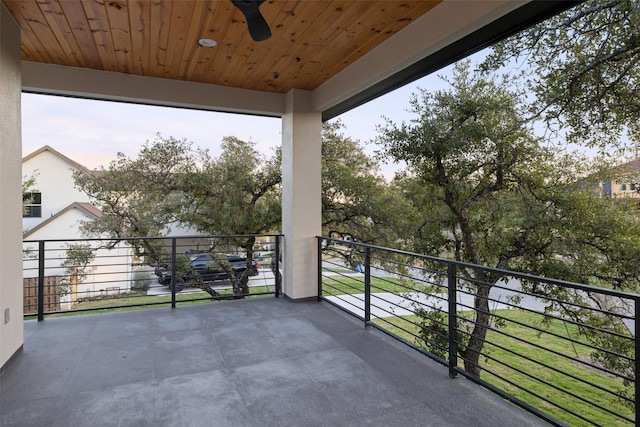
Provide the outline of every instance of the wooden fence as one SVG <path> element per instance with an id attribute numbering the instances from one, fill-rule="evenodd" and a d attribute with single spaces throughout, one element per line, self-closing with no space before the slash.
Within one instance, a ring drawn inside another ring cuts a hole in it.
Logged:
<path id="1" fill-rule="evenodd" d="M 60 297 L 57 291 L 58 289 L 60 278 L 59 276 L 48 276 L 44 278 L 44 312 L 58 311 L 60 308 Z M 37 314 L 38 308 L 38 278 L 23 278 L 24 298 L 24 314 Z"/>

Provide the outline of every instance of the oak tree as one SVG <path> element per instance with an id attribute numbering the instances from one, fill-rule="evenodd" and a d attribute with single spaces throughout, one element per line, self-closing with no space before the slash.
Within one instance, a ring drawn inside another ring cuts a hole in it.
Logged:
<path id="1" fill-rule="evenodd" d="M 414 119 L 398 124 L 388 121 L 379 128 L 378 142 L 384 154 L 395 160 L 407 162 L 407 172 L 398 178 L 398 183 L 420 212 L 422 220 L 415 226 L 415 252 L 447 257 L 473 264 L 520 271 L 583 283 L 592 283 L 596 280 L 616 288 L 639 289 L 640 266 L 635 261 L 640 253 L 640 225 L 625 201 L 599 198 L 598 178 L 593 165 L 585 159 L 554 150 L 535 135 L 522 114 L 522 95 L 512 91 L 508 78 L 491 77 L 472 71 L 470 62 L 465 61 L 456 65 L 449 81 L 450 88 L 433 92 L 422 90 L 411 97 L 410 104 Z M 459 348 L 467 371 L 473 375 L 481 375 L 479 359 L 491 318 L 489 307 L 490 291 L 504 277 L 476 268 L 463 268 L 459 273 L 474 295 L 475 318 L 466 345 Z"/>

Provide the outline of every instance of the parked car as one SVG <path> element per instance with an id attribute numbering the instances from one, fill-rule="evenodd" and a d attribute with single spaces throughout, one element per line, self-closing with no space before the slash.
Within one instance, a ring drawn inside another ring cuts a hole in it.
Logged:
<path id="1" fill-rule="evenodd" d="M 187 255 L 189 256 L 189 262 L 190 270 L 176 278 L 176 291 L 180 291 L 186 285 L 195 279 L 200 278 L 204 282 L 224 281 L 229 280 L 228 273 L 223 269 L 215 255 L 211 253 L 192 253 Z M 236 278 L 240 278 L 243 275 L 247 268 L 246 258 L 239 255 L 232 254 L 226 255 L 226 259 Z M 172 272 L 170 268 L 166 267 L 156 267 L 155 273 L 158 277 L 158 283 L 170 286 L 171 282 Z M 253 276 L 258 275 L 258 264 L 257 260 L 252 260 L 251 267 L 248 273 L 249 276 Z"/>

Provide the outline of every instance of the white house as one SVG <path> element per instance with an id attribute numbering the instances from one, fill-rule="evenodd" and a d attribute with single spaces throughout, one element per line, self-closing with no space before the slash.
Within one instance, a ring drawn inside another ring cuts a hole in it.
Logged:
<path id="1" fill-rule="evenodd" d="M 22 158 L 22 172 L 24 178 L 35 177 L 35 184 L 30 190 L 32 197 L 27 201 L 27 208 L 23 218 L 23 231 L 27 232 L 33 228 L 75 202 L 88 202 L 88 196 L 74 187 L 72 172 L 78 170 L 89 172 L 87 168 L 65 156 L 47 145 Z"/>
<path id="2" fill-rule="evenodd" d="M 28 178 L 32 177 L 36 180 L 25 196 L 25 208 L 23 216 L 23 248 L 26 254 L 23 264 L 25 278 L 37 277 L 39 272 L 37 258 L 38 241 L 45 241 L 45 276 L 64 276 L 67 272 L 61 264 L 66 258 L 69 247 L 76 244 L 90 244 L 95 257 L 91 262 L 86 278 L 61 299 L 64 303 L 70 304 L 78 299 L 112 293 L 128 291 L 132 282 L 132 261 L 130 248 L 123 244 L 110 249 L 102 248 L 103 242 L 96 241 L 80 242 L 73 240 L 85 238 L 80 231 L 81 222 L 94 220 L 101 216 L 101 211 L 88 202 L 88 196 L 74 187 L 73 172 L 78 170 L 90 172 L 87 168 L 65 156 L 49 146 L 45 146 L 23 158 L 23 177 Z"/>
<path id="3" fill-rule="evenodd" d="M 617 197 L 634 198 L 636 199 L 640 198 L 640 159 L 637 158 L 617 166 L 612 172 L 613 177 L 600 183 L 601 192 L 604 196 L 616 198 Z"/>

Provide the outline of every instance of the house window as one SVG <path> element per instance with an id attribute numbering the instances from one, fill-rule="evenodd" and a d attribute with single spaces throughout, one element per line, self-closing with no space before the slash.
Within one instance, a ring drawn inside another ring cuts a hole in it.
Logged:
<path id="1" fill-rule="evenodd" d="M 626 183 L 622 183 L 620 186 L 620 191 L 626 191 Z"/>
<path id="2" fill-rule="evenodd" d="M 634 183 L 630 183 L 629 186 L 629 190 L 631 191 L 635 191 L 636 189 L 636 184 Z"/>
<path id="3" fill-rule="evenodd" d="M 40 218 L 42 215 L 41 196 L 41 192 L 28 192 L 23 194 L 23 217 L 27 217 Z"/>

